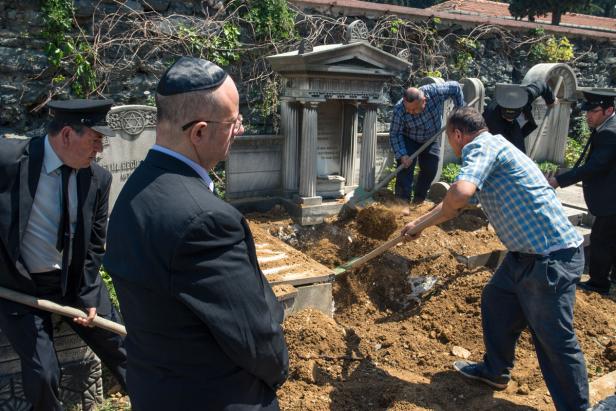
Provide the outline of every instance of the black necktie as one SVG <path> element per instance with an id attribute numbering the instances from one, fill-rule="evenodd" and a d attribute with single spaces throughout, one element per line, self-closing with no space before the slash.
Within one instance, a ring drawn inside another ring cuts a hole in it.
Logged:
<path id="1" fill-rule="evenodd" d="M 58 231 L 56 247 L 58 251 L 67 250 L 63 254 L 63 265 L 64 267 L 65 260 L 64 256 L 68 257 L 70 240 L 70 222 L 69 205 L 68 184 L 70 175 L 73 169 L 66 165 L 60 166 L 61 172 L 62 187 L 61 212 L 61 217 Z"/>
<path id="2" fill-rule="evenodd" d="M 591 134 L 587 142 L 574 166 L 574 168 L 575 168 L 579 167 L 583 161 L 584 163 L 586 158 L 589 153 L 589 149 L 592 141 L 596 133 L 596 128 Z"/>

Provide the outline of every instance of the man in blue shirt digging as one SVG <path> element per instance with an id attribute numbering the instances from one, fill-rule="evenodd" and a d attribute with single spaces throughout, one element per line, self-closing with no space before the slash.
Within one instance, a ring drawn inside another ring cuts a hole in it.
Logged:
<path id="1" fill-rule="evenodd" d="M 480 203 L 500 239 L 509 251 L 504 260 L 482 292 L 481 307 L 485 352 L 482 362 L 456 361 L 453 367 L 467 378 L 481 381 L 496 389 L 505 389 L 511 377 L 515 354 L 515 345 L 521 333 L 527 326 L 532 336 L 541 370 L 557 410 L 586 410 L 589 406 L 588 382 L 584 357 L 576 337 L 573 325 L 573 313 L 576 285 L 580 278 L 584 265 L 582 239 L 569 221 L 554 191 L 536 165 L 503 136 L 490 134 L 480 113 L 473 108 L 462 108 L 453 112 L 447 122 L 447 134 L 449 142 L 457 156 L 463 159 L 460 173 L 441 204 L 403 228 L 402 233 L 409 239 L 416 239 L 425 228 L 453 219 L 466 205 Z"/>
<path id="2" fill-rule="evenodd" d="M 440 84 L 430 84 L 415 88 L 408 88 L 399 102 L 394 106 L 390 128 L 390 143 L 398 165 L 403 164 L 405 168 L 398 173 L 395 188 L 395 197 L 408 204 L 413 188 L 413 176 L 416 163 L 419 162 L 420 169 L 417 183 L 414 189 L 413 203 L 419 204 L 425 200 L 429 188 L 437 173 L 439 161 L 441 141 L 439 137 L 422 152 L 414 161 L 409 157 L 441 129 L 445 100 L 452 98 L 457 108 L 464 105 L 463 93 L 458 82 L 450 81 Z"/>

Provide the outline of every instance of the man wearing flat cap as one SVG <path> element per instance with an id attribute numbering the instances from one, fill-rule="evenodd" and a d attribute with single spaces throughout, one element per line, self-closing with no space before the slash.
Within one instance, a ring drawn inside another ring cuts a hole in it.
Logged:
<path id="1" fill-rule="evenodd" d="M 103 262 L 114 280 L 127 329 L 128 371 L 128 390 L 133 411 L 202 410 L 277 410 L 276 389 L 285 381 L 288 370 L 288 354 L 281 327 L 283 311 L 258 265 L 254 242 L 247 222 L 236 209 L 216 197 L 208 171 L 226 157 L 235 137 L 243 132 L 237 88 L 230 76 L 215 64 L 198 58 L 182 57 L 164 73 L 157 88 L 156 99 L 158 121 L 156 143 L 122 189 L 110 218 L 108 248 Z"/>
<path id="2" fill-rule="evenodd" d="M 554 94 L 545 81 L 538 80 L 524 86 L 512 84 L 497 84 L 495 88 L 495 97 L 484 111 L 483 116 L 486 121 L 490 133 L 502 135 L 522 152 L 526 154 L 525 138 L 536 129 L 537 125 L 532 114 L 532 104 L 539 96 L 544 99 L 548 107 L 552 107 L 556 100 Z"/>
<path id="3" fill-rule="evenodd" d="M 26 140 L 0 139 L 0 286 L 63 304 L 85 309 L 88 319 L 76 318 L 68 323 L 106 364 L 121 385 L 125 387 L 126 353 L 123 347 L 123 338 L 108 331 L 91 327 L 96 315 L 118 322 L 118 315 L 111 303 L 99 271 L 104 250 L 111 174 L 94 162 L 97 153 L 102 152 L 102 136 L 114 136 L 113 131 L 106 125 L 105 118 L 112 104 L 111 100 L 81 100 L 53 101 L 48 104 L 50 119 L 45 137 Z M 24 394 L 34 410 L 63 410 L 58 391 L 61 372 L 53 344 L 53 327 L 50 313 L 5 300 L 0 300 L 0 327 L 21 359 Z"/>
<path id="4" fill-rule="evenodd" d="M 595 216 L 590 237 L 589 271 L 590 277 L 588 281 L 579 283 L 578 287 L 585 290 L 597 292 L 601 294 L 608 294 L 610 289 L 610 273 L 616 276 L 616 121 L 614 113 L 614 105 L 616 94 L 615 90 L 589 90 L 583 92 L 585 101 L 582 105 L 582 110 L 586 110 L 586 117 L 588 125 L 593 131 L 583 151 L 572 170 L 563 174 L 550 178 L 549 182 L 552 187 L 566 187 L 582 181 L 585 200 L 591 214 Z"/>

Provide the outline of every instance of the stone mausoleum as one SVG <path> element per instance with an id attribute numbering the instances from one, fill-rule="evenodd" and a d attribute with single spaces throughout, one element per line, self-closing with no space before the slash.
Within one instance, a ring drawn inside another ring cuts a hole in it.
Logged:
<path id="1" fill-rule="evenodd" d="M 390 103 L 388 97 L 389 84 L 393 78 L 405 72 L 410 67 L 407 61 L 383 51 L 369 44 L 367 40 L 367 28 L 363 22 L 357 20 L 349 26 L 343 44 L 322 45 L 313 47 L 303 41 L 298 50 L 267 57 L 273 69 L 284 77 L 281 96 L 282 138 L 282 158 L 278 160 L 268 157 L 266 146 L 234 150 L 230 157 L 227 168 L 227 195 L 231 200 L 257 196 L 282 196 L 291 214 L 302 224 L 313 224 L 321 222 L 325 216 L 335 213 L 343 205 L 343 196 L 358 187 L 368 191 L 374 187 L 378 167 L 377 162 L 377 109 Z M 363 116 L 361 144 L 358 140 L 358 116 L 361 112 Z M 239 166 L 251 168 L 249 173 L 239 171 Z M 279 168 L 271 168 L 279 163 Z"/>

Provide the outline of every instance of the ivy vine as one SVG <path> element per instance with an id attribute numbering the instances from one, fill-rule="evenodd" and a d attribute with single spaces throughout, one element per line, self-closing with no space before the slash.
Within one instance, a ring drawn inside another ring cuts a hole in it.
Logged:
<path id="1" fill-rule="evenodd" d="M 97 89 L 97 79 L 93 65 L 95 54 L 87 40 L 83 40 L 80 36 L 74 36 L 73 31 L 74 12 L 72 0 L 44 0 L 42 6 L 44 29 L 42 34 L 48 42 L 44 48 L 50 65 L 56 69 L 55 75 L 52 79 L 52 84 L 59 86 L 64 85 L 69 86 L 74 94 L 79 97 L 87 96 Z M 67 78 L 66 74 L 70 74 Z"/>

